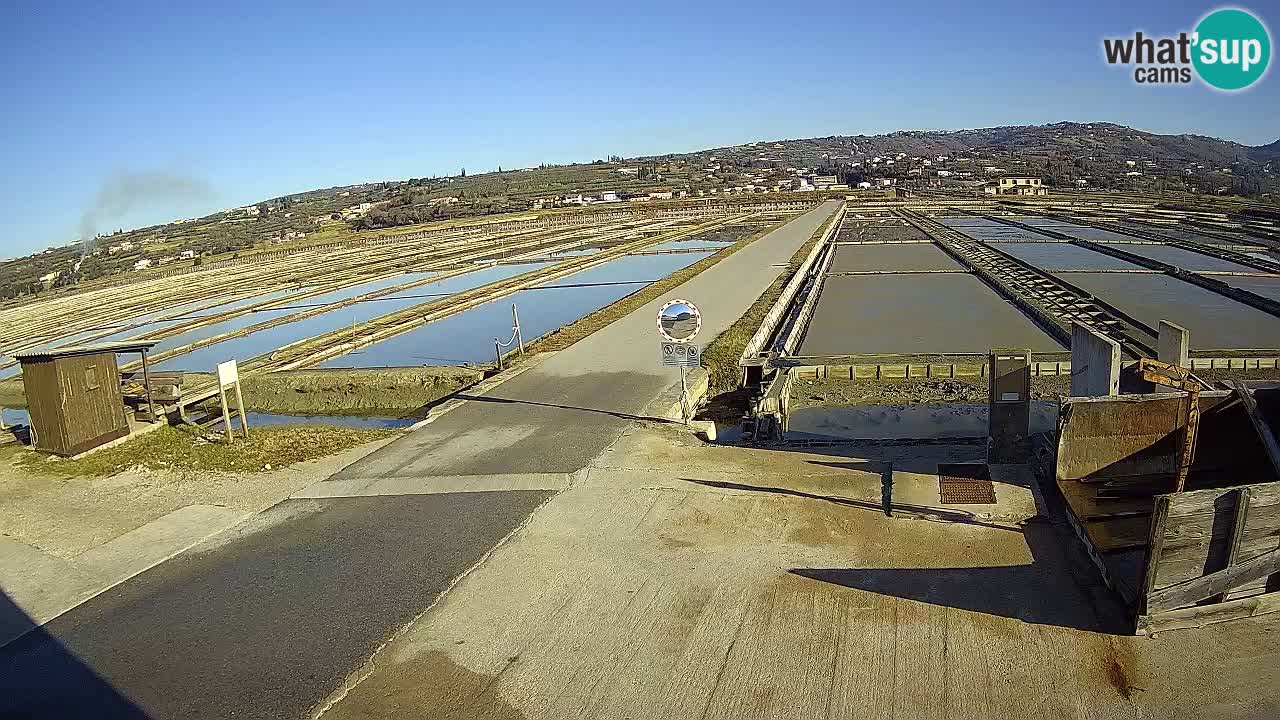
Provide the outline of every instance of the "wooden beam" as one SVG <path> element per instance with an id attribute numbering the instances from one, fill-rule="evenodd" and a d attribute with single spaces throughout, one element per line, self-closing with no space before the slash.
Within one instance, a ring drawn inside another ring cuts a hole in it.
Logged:
<path id="1" fill-rule="evenodd" d="M 1143 564 L 1144 572 L 1142 583 L 1139 592 L 1139 606 L 1136 611 L 1139 616 L 1148 614 L 1153 611 L 1149 607 L 1149 600 L 1153 593 L 1160 558 L 1163 548 L 1165 524 L 1169 513 L 1170 499 L 1169 495 L 1161 495 L 1156 497 L 1148 537 L 1148 541 Z"/>
<path id="2" fill-rule="evenodd" d="M 1222 569 L 1229 568 L 1235 564 L 1238 558 L 1240 544 L 1243 536 L 1248 513 L 1251 496 L 1250 487 L 1242 487 L 1235 492 L 1235 505 L 1233 513 L 1228 552 Z M 1226 592 L 1214 596 L 1213 602 L 1223 602 L 1226 598 Z"/>
<path id="3" fill-rule="evenodd" d="M 1280 592 L 1272 592 L 1267 594 L 1209 605 L 1196 606 L 1138 617 L 1136 630 L 1138 635 L 1144 635 L 1171 630 L 1203 627 L 1215 623 L 1256 616 L 1274 612 L 1280 610 Z"/>
<path id="4" fill-rule="evenodd" d="M 1280 571 L 1280 548 L 1238 564 L 1213 573 L 1149 593 L 1146 597 L 1146 614 L 1175 609 L 1192 604 L 1208 597 L 1221 594 L 1246 583 Z"/>
<path id="5" fill-rule="evenodd" d="M 1230 381 L 1229 385 L 1239 394 L 1242 404 L 1260 439 L 1276 474 L 1276 479 L 1280 481 L 1280 445 L 1259 410 L 1256 401 L 1248 387 L 1241 381 Z"/>

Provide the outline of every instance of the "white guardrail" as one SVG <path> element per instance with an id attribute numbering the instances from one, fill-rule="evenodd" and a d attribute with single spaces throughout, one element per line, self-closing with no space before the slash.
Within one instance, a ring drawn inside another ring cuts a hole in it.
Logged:
<path id="1" fill-rule="evenodd" d="M 745 365 L 760 353 L 773 335 L 785 312 L 790 306 L 831 237 L 837 232 L 845 216 L 847 205 L 843 204 L 836 212 L 826 231 L 807 256 L 763 319 L 761 325 L 746 345 L 740 358 L 739 365 Z"/>

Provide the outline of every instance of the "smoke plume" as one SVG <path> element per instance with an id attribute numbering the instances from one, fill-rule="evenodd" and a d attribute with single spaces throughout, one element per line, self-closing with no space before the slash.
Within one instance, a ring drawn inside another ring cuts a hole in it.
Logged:
<path id="1" fill-rule="evenodd" d="M 106 222 L 118 219 L 138 208 L 149 206 L 160 206 L 206 200 L 212 198 L 213 191 L 210 185 L 202 179 L 165 171 L 134 171 L 130 172 L 118 172 L 106 179 L 91 204 L 80 217 L 79 229 L 82 246 L 86 252 L 92 247 L 96 234 Z"/>

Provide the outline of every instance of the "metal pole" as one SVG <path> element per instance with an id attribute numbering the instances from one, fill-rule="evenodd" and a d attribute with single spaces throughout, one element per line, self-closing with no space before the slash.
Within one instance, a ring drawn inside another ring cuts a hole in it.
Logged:
<path id="1" fill-rule="evenodd" d="M 525 352 L 524 347 L 522 333 L 518 315 L 517 307 L 515 303 L 512 304 L 512 309 L 514 328 L 518 343 L 519 353 L 523 356 Z"/>
<path id="2" fill-rule="evenodd" d="M 500 341 L 495 337 L 495 348 L 496 364 L 497 370 L 502 371 L 502 357 Z"/>
<path id="3" fill-rule="evenodd" d="M 687 411 L 687 390 L 685 372 L 685 368 L 682 364 L 679 369 L 680 370 L 681 392 L 681 411 L 682 423 L 688 424 L 689 414 Z"/>

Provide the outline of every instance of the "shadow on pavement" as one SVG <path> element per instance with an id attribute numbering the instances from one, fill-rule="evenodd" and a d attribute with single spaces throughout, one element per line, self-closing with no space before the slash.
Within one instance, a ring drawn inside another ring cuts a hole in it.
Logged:
<path id="1" fill-rule="evenodd" d="M 895 513 L 931 520 L 974 525 L 991 529 L 1019 533 L 1023 531 L 1017 527 L 987 522 L 970 513 L 959 510 L 947 510 L 904 503 L 891 503 L 883 500 L 879 503 L 836 496 L 816 494 L 790 488 L 774 486 L 752 485 L 723 481 L 702 480 L 691 478 L 681 478 L 681 480 L 707 487 L 729 490 L 760 492 L 824 501 L 852 508 L 875 511 L 891 516 Z"/>
<path id="2" fill-rule="evenodd" d="M 792 568 L 791 574 L 849 588 L 937 605 L 1015 619 L 1028 623 L 1057 626 L 1098 633 L 1129 634 L 1123 610 L 1109 593 L 1098 591 L 1088 573 L 1092 569 L 1080 566 L 1053 524 L 1043 519 L 1023 523 L 1021 531 L 1034 558 L 1029 565 L 956 568 Z"/>
<path id="3" fill-rule="evenodd" d="M 56 719 L 81 717 L 84 708 L 94 708 L 92 717 L 107 720 L 148 718 L 147 714 L 79 658 L 55 636 L 40 627 L 4 593 L 0 590 L 0 628 L 17 632 L 24 628 L 31 628 L 27 633 L 0 648 L 0 718 Z"/>
<path id="4" fill-rule="evenodd" d="M 654 422 L 668 424 L 684 424 L 665 418 L 638 415 L 620 412 L 569 405 L 497 397 L 483 395 L 457 394 L 456 398 L 462 400 L 512 405 L 514 404 L 600 414 L 626 420 Z"/>
<path id="5" fill-rule="evenodd" d="M 785 486 L 683 478 L 684 482 L 726 490 L 766 493 L 831 503 L 855 511 L 958 524 L 1021 534 L 1032 557 L 1030 564 L 980 566 L 984 557 L 976 551 L 973 567 L 882 567 L 892 560 L 873 568 L 845 567 L 797 567 L 790 570 L 793 575 L 848 588 L 1033 623 L 1071 628 L 1090 632 L 1128 634 L 1130 629 L 1124 610 L 1113 595 L 1102 586 L 1095 569 L 1079 555 L 1057 507 L 1040 508 L 1043 513 L 1015 524 L 993 522 L 963 509 L 931 507 L 891 501 L 893 471 L 936 473 L 938 458 L 911 458 L 894 451 L 881 454 L 859 452 L 860 457 L 870 454 L 875 460 L 812 460 L 811 464 L 880 475 L 882 482 L 881 502 Z M 957 457 L 962 463 L 977 458 Z M 832 456 L 847 449 L 833 449 Z"/>

